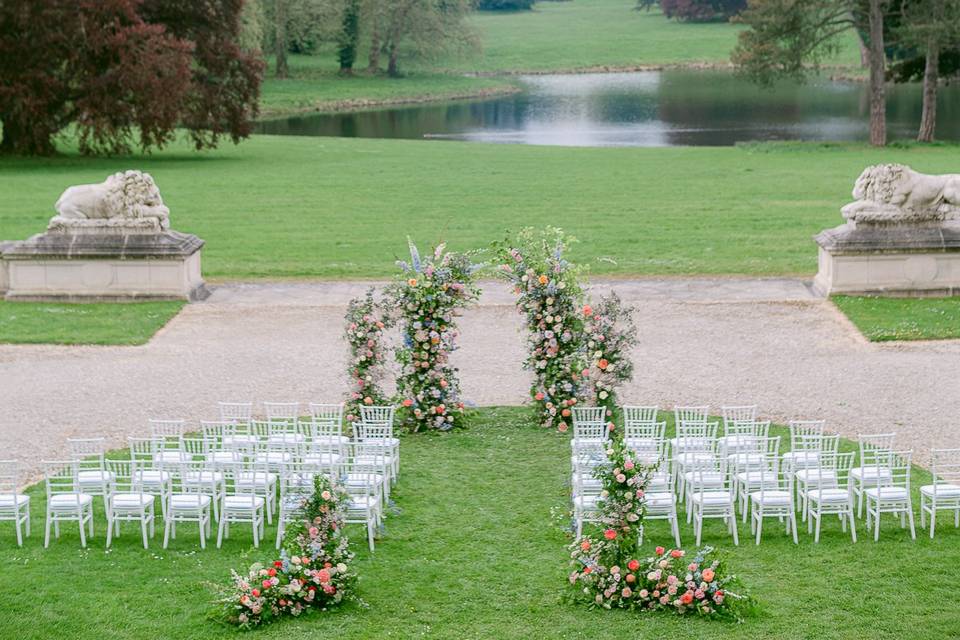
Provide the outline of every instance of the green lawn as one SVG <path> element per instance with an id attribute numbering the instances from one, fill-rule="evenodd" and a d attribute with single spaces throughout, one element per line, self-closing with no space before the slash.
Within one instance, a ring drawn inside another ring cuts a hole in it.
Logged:
<path id="1" fill-rule="evenodd" d="M 467 430 L 451 434 L 403 437 L 400 481 L 393 493 L 397 507 L 373 556 L 366 551 L 359 528 L 353 527 L 364 608 L 353 605 L 332 613 L 283 622 L 257 632 L 257 637 L 489 639 L 645 637 L 743 639 L 892 639 L 953 637 L 960 626 L 960 610 L 955 605 L 955 570 L 960 558 L 960 533 L 943 517 L 934 542 L 921 530 L 915 543 L 888 518 L 877 544 L 868 538 L 860 520 L 861 541 L 854 545 L 835 520 L 827 520 L 818 546 L 804 531 L 795 547 L 771 520 L 759 548 L 746 538 L 737 549 L 719 521 L 706 523 L 704 544 L 716 545 L 759 602 L 759 613 L 740 625 L 661 615 L 589 611 L 560 601 L 568 571 L 565 536 L 553 523 L 550 511 L 568 504 L 569 438 L 530 427 L 526 409 L 485 409 L 472 416 Z M 73 640 L 141 638 L 197 639 L 237 637 L 234 632 L 204 619 L 211 596 L 206 584 L 227 581 L 230 568 L 272 558 L 271 545 L 252 552 L 250 537 L 239 526 L 222 550 L 199 551 L 197 536 L 186 526 L 170 550 L 161 551 L 159 535 L 148 552 L 142 549 L 134 525 L 128 525 L 111 551 L 105 551 L 102 521 L 90 548 L 81 551 L 76 530 L 67 526 L 61 540 L 42 550 L 42 490 L 32 488 L 34 532 L 23 549 L 16 548 L 10 523 L 1 525 L 0 552 L 7 561 L 8 578 L 0 596 L 4 627 L 21 640 L 57 636 Z M 647 546 L 671 543 L 665 522 L 650 523 Z M 688 548 L 692 548 L 692 528 L 684 524 L 681 531 Z M 917 469 L 916 486 L 930 478 Z"/>
<path id="2" fill-rule="evenodd" d="M 438 101 L 469 97 L 477 97 L 515 91 L 515 86 L 509 78 L 486 78 L 468 77 L 460 74 L 440 73 L 425 69 L 411 72 L 397 79 L 360 73 L 350 77 L 339 76 L 333 53 L 325 53 L 315 56 L 294 55 L 290 57 L 291 78 L 279 80 L 269 71 L 262 87 L 261 116 L 267 118 L 308 111 L 339 111 L 379 105 L 411 102 Z"/>
<path id="3" fill-rule="evenodd" d="M 184 302 L 102 303 L 60 304 L 56 303 L 8 302 L 0 300 L 0 343 L 41 343 L 58 344 L 137 345 L 144 344 L 175 315 L 182 309 Z"/>
<path id="4" fill-rule="evenodd" d="M 633 275 L 745 274 L 763 276 L 815 273 L 817 251 L 811 235 L 842 222 L 838 209 L 850 200 L 851 185 L 867 163 L 904 162 L 923 172 L 940 173 L 955 170 L 957 146 L 872 149 L 864 145 L 781 144 L 733 148 L 571 148 L 436 141 L 277 137 L 261 136 L 200 155 L 181 145 L 153 155 L 94 159 L 69 154 L 51 159 L 0 158 L 0 226 L 4 239 L 24 238 L 43 229 L 62 190 L 68 185 L 103 180 L 110 172 L 135 167 L 152 172 L 172 213 L 173 228 L 205 238 L 203 273 L 211 279 L 289 278 L 379 278 L 394 275 L 394 257 L 404 255 L 408 233 L 420 246 L 446 240 L 457 250 L 482 248 L 521 226 L 559 225 L 582 240 L 572 253 L 596 274 Z"/>
<path id="5" fill-rule="evenodd" d="M 832 300 L 869 340 L 876 342 L 914 340 L 960 339 L 960 297 L 946 298 L 889 298 L 836 296 Z"/>

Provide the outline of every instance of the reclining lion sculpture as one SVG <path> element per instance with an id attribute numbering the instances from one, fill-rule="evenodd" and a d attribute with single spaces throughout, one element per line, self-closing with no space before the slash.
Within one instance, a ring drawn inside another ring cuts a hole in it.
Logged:
<path id="1" fill-rule="evenodd" d="M 141 231 L 165 231 L 169 229 L 169 210 L 164 204 L 154 180 L 149 174 L 134 170 L 112 174 L 102 183 L 71 186 L 65 190 L 55 204 L 57 215 L 50 220 L 48 230 L 65 232 L 101 229 L 107 232 L 116 229 L 135 229 Z"/>
<path id="2" fill-rule="evenodd" d="M 843 217 L 852 223 L 892 224 L 940 222 L 960 217 L 960 174 L 930 175 L 920 173 L 903 164 L 883 164 L 867 167 L 856 181 L 853 196 L 857 200 L 842 208 Z"/>

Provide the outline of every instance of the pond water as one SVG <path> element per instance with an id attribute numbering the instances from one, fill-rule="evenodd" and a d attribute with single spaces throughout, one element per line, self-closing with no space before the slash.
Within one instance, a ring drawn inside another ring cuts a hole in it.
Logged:
<path id="1" fill-rule="evenodd" d="M 866 84 L 817 79 L 805 84 L 781 83 L 770 89 L 761 88 L 732 74 L 720 72 L 667 71 L 605 74 L 521 76 L 522 93 L 488 100 L 421 105 L 351 113 L 306 115 L 258 123 L 256 132 L 266 134 L 410 139 L 433 138 L 499 143 L 577 146 L 727 146 L 738 142 L 776 140 L 855 141 L 868 139 L 868 100 Z M 888 96 L 889 139 L 913 139 L 920 120 L 921 97 L 919 84 L 890 86 Z M 940 140 L 960 141 L 960 86 L 954 84 L 940 90 L 937 134 Z"/>

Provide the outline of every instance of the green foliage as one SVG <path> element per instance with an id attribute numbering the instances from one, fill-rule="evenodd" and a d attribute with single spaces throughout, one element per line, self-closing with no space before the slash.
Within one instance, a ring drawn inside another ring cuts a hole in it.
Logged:
<path id="1" fill-rule="evenodd" d="M 94 344 L 101 345 L 143 345 L 184 307 L 184 302 L 94 303 L 41 303 L 0 301 L 0 343 Z"/>
<path id="2" fill-rule="evenodd" d="M 537 0 L 477 0 L 476 8 L 480 10 L 492 11 L 513 10 L 530 10 Z"/>
<path id="3" fill-rule="evenodd" d="M 960 297 L 946 298 L 897 298 L 836 296 L 831 299 L 869 340 L 876 342 L 910 340 L 960 339 Z"/>

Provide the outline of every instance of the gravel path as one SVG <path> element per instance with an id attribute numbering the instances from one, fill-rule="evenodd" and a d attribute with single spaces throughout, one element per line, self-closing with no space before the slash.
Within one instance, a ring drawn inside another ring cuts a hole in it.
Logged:
<path id="1" fill-rule="evenodd" d="M 833 429 L 845 435 L 895 429 L 923 462 L 930 447 L 960 447 L 960 341 L 876 345 L 866 342 L 833 306 L 812 296 L 801 281 L 741 279 L 675 280 L 609 281 L 595 285 L 595 289 L 615 288 L 636 309 L 641 342 L 635 353 L 636 377 L 622 397 L 631 403 L 690 404 L 758 403 L 764 416 L 779 421 L 794 418 L 825 418 Z M 340 401 L 344 391 L 345 348 L 340 338 L 345 302 L 369 286 L 362 283 L 271 283 L 221 285 L 207 302 L 190 305 L 145 347 L 0 346 L 0 456 L 24 459 L 30 476 L 38 473 L 40 460 L 65 455 L 65 437 L 104 435 L 115 446 L 124 446 L 126 435 L 147 433 L 149 417 L 183 417 L 193 421 L 215 418 L 217 400 Z M 503 283 L 485 283 L 485 297 L 462 317 L 462 348 L 456 353 L 465 399 L 483 405 L 523 403 L 529 381 L 519 366 L 524 354 L 519 318 Z"/>

